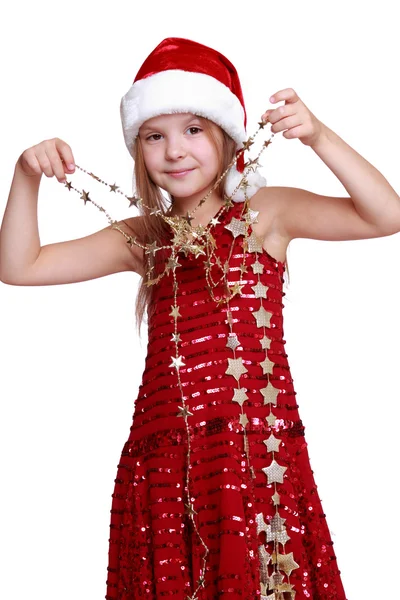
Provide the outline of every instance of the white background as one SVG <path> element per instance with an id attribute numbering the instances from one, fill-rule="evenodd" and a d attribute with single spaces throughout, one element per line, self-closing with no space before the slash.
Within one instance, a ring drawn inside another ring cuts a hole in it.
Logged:
<path id="1" fill-rule="evenodd" d="M 313 113 L 384 174 L 395 190 L 400 193 L 398 104 L 400 92 L 398 73 L 399 41 L 395 3 L 388 0 L 377 2 L 200 2 L 78 2 L 36 2 L 6 2 L 1 10 L 1 145 L 0 209 L 4 212 L 15 163 L 25 149 L 47 138 L 60 137 L 71 145 L 77 164 L 131 193 L 131 161 L 123 140 L 118 106 L 145 57 L 165 36 L 187 37 L 219 49 L 231 59 L 239 71 L 247 105 L 249 134 L 253 133 L 274 92 L 292 86 Z M 134 324 L 134 305 L 139 275 L 122 273 L 113 276 L 73 285 L 30 287 L 0 286 L 1 377 L 0 381 L 1 531 L 2 596 L 8 600 L 39 598 L 43 600 L 97 600 L 105 596 L 105 588 L 111 499 L 120 453 L 128 435 L 147 346 L 145 326 L 140 343 Z M 397 585 L 396 562 L 399 533 L 398 504 L 398 453 L 399 270 L 399 235 L 371 240 L 332 242 L 297 239 L 290 244 L 288 256 L 291 281 L 285 297 L 285 339 L 315 477 L 333 539 L 348 599 L 392 598 Z M 287 140 L 279 133 L 262 157 L 267 184 L 298 187 L 324 195 L 347 196 L 346 190 L 316 154 L 297 140 Z M 104 215 L 56 182 L 43 176 L 39 196 L 39 228 L 42 245 L 82 237 L 108 225 Z M 108 195 L 107 189 L 87 178 L 84 184 L 116 220 L 137 214 L 122 196 Z"/>

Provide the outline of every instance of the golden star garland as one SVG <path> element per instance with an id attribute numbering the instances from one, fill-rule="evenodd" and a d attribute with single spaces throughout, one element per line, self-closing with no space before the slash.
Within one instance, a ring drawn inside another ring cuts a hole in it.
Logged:
<path id="1" fill-rule="evenodd" d="M 266 419 L 269 436 L 264 442 L 268 453 L 272 454 L 271 463 L 260 470 L 267 476 L 267 485 L 274 484 L 274 493 L 271 499 L 276 512 L 267 525 L 263 513 L 256 514 L 257 535 L 264 530 L 267 544 L 273 541 L 273 552 L 269 553 L 263 543 L 259 547 L 261 600 L 284 600 L 284 594 L 289 593 L 292 599 L 296 594 L 290 582 L 290 573 L 300 566 L 294 561 L 293 554 L 279 553 L 279 544 L 284 547 L 290 538 L 279 513 L 280 498 L 276 484 L 282 483 L 286 469 L 275 460 L 281 440 L 273 435 L 276 418 L 272 408 L 277 406 L 278 388 L 274 388 L 270 379 L 274 364 L 268 357 L 271 339 L 266 335 L 273 313 L 264 308 L 262 299 L 267 299 L 268 287 L 261 283 L 260 276 L 264 267 L 258 260 L 258 254 L 263 252 L 262 242 L 253 232 L 248 236 L 249 225 L 257 222 L 258 211 L 251 210 L 246 190 L 248 186 L 246 177 L 250 170 L 255 171 L 260 165 L 258 161 L 261 154 L 270 143 L 268 139 L 255 159 L 246 163 L 242 179 L 231 196 L 226 196 L 224 205 L 207 226 L 191 227 L 192 215 L 206 200 L 238 158 L 234 159 L 211 189 L 194 210 L 183 217 L 179 216 L 172 217 L 158 209 L 153 209 L 145 205 L 142 198 L 125 196 L 116 184 L 111 185 L 76 165 L 81 170 L 101 183 L 110 187 L 110 191 L 122 194 L 137 208 L 144 207 L 168 222 L 174 233 L 173 244 L 159 247 L 155 243 L 143 245 L 133 236 L 127 235 L 108 214 L 105 209 L 91 200 L 88 192 L 76 190 L 68 181 L 65 185 L 69 190 L 73 189 L 80 193 L 85 205 L 89 201 L 105 214 L 112 226 L 123 234 L 130 246 L 135 244 L 144 250 L 148 264 L 146 285 L 154 285 L 172 270 L 173 279 L 174 301 L 169 314 L 174 318 L 174 329 L 171 339 L 175 344 L 175 354 L 169 367 L 175 369 L 182 402 L 176 415 L 184 419 L 187 437 L 186 476 L 186 494 L 185 510 L 204 549 L 199 579 L 192 596 L 187 596 L 187 600 L 198 600 L 198 591 L 205 586 L 205 577 L 209 548 L 201 536 L 195 518 L 197 512 L 192 501 L 189 475 L 191 460 L 190 432 L 188 418 L 193 416 L 185 402 L 179 368 L 186 366 L 179 352 L 180 336 L 177 325 L 180 314 L 177 302 L 178 284 L 176 277 L 176 268 L 180 266 L 177 255 L 182 251 L 186 256 L 191 252 L 196 258 L 201 254 L 208 258 L 204 262 L 208 290 L 212 299 L 218 304 L 227 303 L 227 323 L 229 327 L 226 346 L 232 350 L 233 358 L 228 358 L 228 367 L 225 372 L 237 381 L 232 400 L 240 406 L 239 422 L 243 429 L 244 449 L 252 481 L 256 476 L 251 461 L 246 426 L 250 422 L 242 407 L 248 398 L 245 389 L 240 386 L 240 376 L 248 371 L 241 357 L 236 357 L 236 349 L 240 344 L 237 333 L 233 331 L 233 318 L 229 301 L 237 294 L 241 295 L 243 284 L 242 275 L 248 271 L 245 262 L 246 253 L 255 253 L 255 261 L 252 265 L 253 274 L 258 276 L 256 285 L 252 287 L 256 298 L 260 298 L 260 308 L 252 313 L 263 333 L 260 343 L 266 357 L 260 365 L 266 378 L 266 386 L 259 390 L 270 410 Z M 219 223 L 218 216 L 233 205 L 232 198 L 241 186 L 245 196 L 244 207 L 240 219 L 234 218 L 224 227 L 231 232 L 233 239 L 227 259 L 223 265 L 215 253 L 216 243 L 210 229 Z M 231 287 L 228 281 L 229 266 L 235 240 L 239 236 L 244 236 L 243 247 L 243 261 L 240 267 L 240 280 Z M 171 249 L 171 254 L 164 270 L 158 277 L 151 279 L 151 272 L 154 268 L 155 253 L 161 249 Z M 223 271 L 218 281 L 213 280 L 211 270 L 215 264 Z M 213 289 L 223 281 L 224 294 L 220 298 L 215 297 Z M 242 151 L 249 150 L 256 134 L 244 143 Z M 266 123 L 260 122 L 258 132 Z M 282 570 L 288 580 L 283 582 Z M 269 575 L 268 565 L 273 568 Z"/>

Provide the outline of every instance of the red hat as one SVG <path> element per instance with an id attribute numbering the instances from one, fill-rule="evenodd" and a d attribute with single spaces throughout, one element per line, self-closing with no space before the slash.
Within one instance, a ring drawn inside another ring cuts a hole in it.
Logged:
<path id="1" fill-rule="evenodd" d="M 247 119 L 241 84 L 235 67 L 224 55 L 213 49 L 193 41 L 181 38 L 165 38 L 149 55 L 140 68 L 131 87 L 121 100 L 120 110 L 124 137 L 128 150 L 133 158 L 133 143 L 138 134 L 140 126 L 147 120 L 158 115 L 189 112 L 209 119 L 221 127 L 236 142 L 237 150 L 241 149 L 246 139 L 246 127 Z M 225 191 L 230 196 L 241 179 L 244 166 L 243 154 L 228 174 L 225 181 Z M 247 196 L 251 197 L 258 189 L 266 184 L 266 180 L 257 173 L 251 172 L 246 177 L 248 181 Z M 232 199 L 236 201 L 244 201 L 244 193 L 240 189 Z"/>

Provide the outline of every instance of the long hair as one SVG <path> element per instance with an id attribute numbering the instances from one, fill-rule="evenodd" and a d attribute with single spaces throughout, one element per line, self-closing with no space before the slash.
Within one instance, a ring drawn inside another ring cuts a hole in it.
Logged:
<path id="1" fill-rule="evenodd" d="M 168 193 L 166 198 L 160 188 L 153 182 L 148 173 L 144 160 L 140 137 L 136 137 L 133 148 L 135 181 L 136 179 L 136 195 L 142 198 L 149 209 L 138 208 L 142 217 L 135 226 L 135 234 L 143 245 L 154 242 L 159 246 L 164 245 L 167 237 L 170 233 L 169 225 L 162 219 L 150 213 L 154 209 L 159 209 L 164 215 L 168 213 L 174 198 Z M 204 117 L 199 117 L 205 132 L 216 149 L 219 157 L 219 166 L 216 180 L 220 178 L 236 154 L 236 143 L 221 127 L 222 140 L 215 135 L 213 128 L 219 127 Z M 153 286 L 145 286 L 145 277 L 141 278 L 137 295 L 135 309 L 136 325 L 139 335 L 145 312 L 149 315 L 152 308 Z M 223 178 L 216 188 L 216 193 L 223 199 L 225 182 Z M 147 267 L 147 255 L 143 252 L 143 272 L 146 273 Z M 163 260 L 164 251 L 156 251 L 156 261 Z"/>

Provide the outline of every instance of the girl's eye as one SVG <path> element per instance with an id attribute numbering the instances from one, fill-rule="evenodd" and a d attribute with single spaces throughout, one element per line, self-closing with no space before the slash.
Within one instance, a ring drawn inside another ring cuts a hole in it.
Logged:
<path id="1" fill-rule="evenodd" d="M 161 136 L 161 134 L 153 134 L 149 136 L 145 139 L 147 140 L 151 140 L 150 139 L 155 137 L 157 136 Z"/>
<path id="2" fill-rule="evenodd" d="M 194 134 L 195 133 L 202 131 L 199 127 L 193 126 L 188 129 L 189 131 L 194 130 L 195 130 Z"/>

